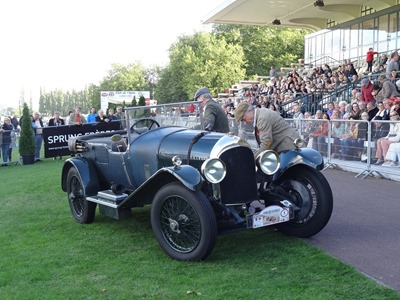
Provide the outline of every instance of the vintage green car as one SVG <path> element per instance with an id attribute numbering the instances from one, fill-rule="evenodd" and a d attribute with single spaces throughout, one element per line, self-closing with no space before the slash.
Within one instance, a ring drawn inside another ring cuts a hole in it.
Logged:
<path id="1" fill-rule="evenodd" d="M 68 142 L 73 157 L 65 161 L 62 171 L 62 189 L 67 193 L 70 208 L 75 219 L 81 223 L 93 223 L 97 205 L 100 213 L 118 219 L 130 217 L 132 208 L 151 205 L 151 226 L 160 246 L 172 259 L 188 261 L 204 260 L 213 250 L 218 234 L 240 229 L 251 229 L 267 226 L 275 226 L 285 234 L 301 237 L 310 237 L 324 228 L 331 216 L 333 199 L 329 184 L 320 171 L 324 165 L 323 159 L 317 151 L 300 147 L 296 140 L 292 150 L 279 154 L 272 151 L 264 151 L 255 160 L 250 143 L 231 133 L 225 134 L 201 130 L 202 117 L 196 108 L 197 103 L 185 102 L 158 106 L 126 108 L 123 130 L 71 138 Z"/>

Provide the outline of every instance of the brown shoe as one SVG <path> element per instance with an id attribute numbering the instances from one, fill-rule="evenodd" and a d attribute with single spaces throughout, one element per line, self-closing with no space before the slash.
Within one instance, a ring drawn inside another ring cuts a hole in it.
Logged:
<path id="1" fill-rule="evenodd" d="M 379 160 L 375 163 L 373 164 L 376 165 L 380 165 L 384 163 L 384 160 L 378 159 Z"/>

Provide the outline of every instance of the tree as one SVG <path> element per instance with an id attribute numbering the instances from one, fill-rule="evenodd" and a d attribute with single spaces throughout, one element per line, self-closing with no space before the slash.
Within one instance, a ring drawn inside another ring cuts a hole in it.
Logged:
<path id="1" fill-rule="evenodd" d="M 176 44 L 172 45 L 169 51 L 169 56 L 170 62 L 168 66 L 160 71 L 160 79 L 155 90 L 159 103 L 186 101 L 192 98 L 194 93 L 199 87 L 204 86 L 208 87 L 213 95 L 225 90 L 235 82 L 244 78 L 245 72 L 243 68 L 244 58 L 242 47 L 239 45 L 228 44 L 224 38 L 217 38 L 214 34 L 201 32 L 190 36 L 183 36 L 179 38 Z"/>
<path id="2" fill-rule="evenodd" d="M 138 106 L 145 106 L 146 105 L 145 98 L 142 94 L 139 98 Z"/>
<path id="3" fill-rule="evenodd" d="M 302 29 L 293 29 L 277 27 L 238 25 L 217 24 L 213 26 L 212 32 L 219 38 L 223 38 L 230 44 L 242 46 L 244 52 L 246 63 L 246 76 L 249 77 L 256 75 L 269 75 L 269 68 L 273 65 L 277 68 L 290 66 L 290 63 L 297 62 L 299 58 L 303 58 L 304 52 L 304 37 L 309 31 Z"/>
<path id="4" fill-rule="evenodd" d="M 25 102 L 23 105 L 23 115 L 21 119 L 22 120 L 20 137 L 19 144 L 19 152 L 21 156 L 25 156 L 34 154 L 35 152 L 35 143 L 33 131 L 31 121 L 29 109 L 27 104 Z"/>
<path id="5" fill-rule="evenodd" d="M 112 64 L 112 68 L 100 83 L 100 91 L 129 91 L 142 90 L 146 87 L 145 76 L 145 70 L 139 62 L 135 64 L 130 64 L 126 66 L 119 64 Z"/>

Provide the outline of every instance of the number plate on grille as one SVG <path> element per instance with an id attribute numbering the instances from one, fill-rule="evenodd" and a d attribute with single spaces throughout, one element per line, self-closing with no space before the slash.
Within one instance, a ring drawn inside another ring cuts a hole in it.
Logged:
<path id="1" fill-rule="evenodd" d="M 291 211 L 292 207 L 281 207 L 276 205 L 272 205 L 265 208 L 259 213 L 247 216 L 247 228 L 256 228 L 268 226 L 273 225 L 279 223 L 286 222 L 290 220 Z"/>

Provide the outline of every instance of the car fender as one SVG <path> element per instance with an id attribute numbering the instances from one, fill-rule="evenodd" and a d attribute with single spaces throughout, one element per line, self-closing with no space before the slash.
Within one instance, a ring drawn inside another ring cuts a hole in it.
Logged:
<path id="1" fill-rule="evenodd" d="M 122 202 L 120 206 L 123 207 L 130 207 L 134 202 L 134 206 L 140 206 L 151 203 L 157 191 L 162 187 L 169 183 L 174 181 L 178 181 L 182 183 L 188 189 L 193 191 L 197 191 L 201 189 L 203 183 L 203 179 L 199 171 L 195 168 L 189 165 L 182 165 L 178 167 L 165 167 L 160 169 L 154 174 L 150 177 L 140 186 L 127 197 L 127 199 Z"/>
<path id="2" fill-rule="evenodd" d="M 67 190 L 67 180 L 68 172 L 71 167 L 75 167 L 78 171 L 81 181 L 85 190 L 85 195 L 88 196 L 92 195 L 96 195 L 100 188 L 99 180 L 94 167 L 90 165 L 89 161 L 84 158 L 70 158 L 65 161 L 62 171 L 62 189 L 65 193 Z"/>
<path id="3" fill-rule="evenodd" d="M 302 164 L 317 170 L 322 170 L 324 167 L 324 162 L 323 158 L 319 152 L 313 149 L 307 148 L 301 148 L 301 149 L 285 151 L 280 154 L 280 167 L 278 171 L 274 175 L 274 180 L 278 179 L 286 170 L 296 165 Z"/>

